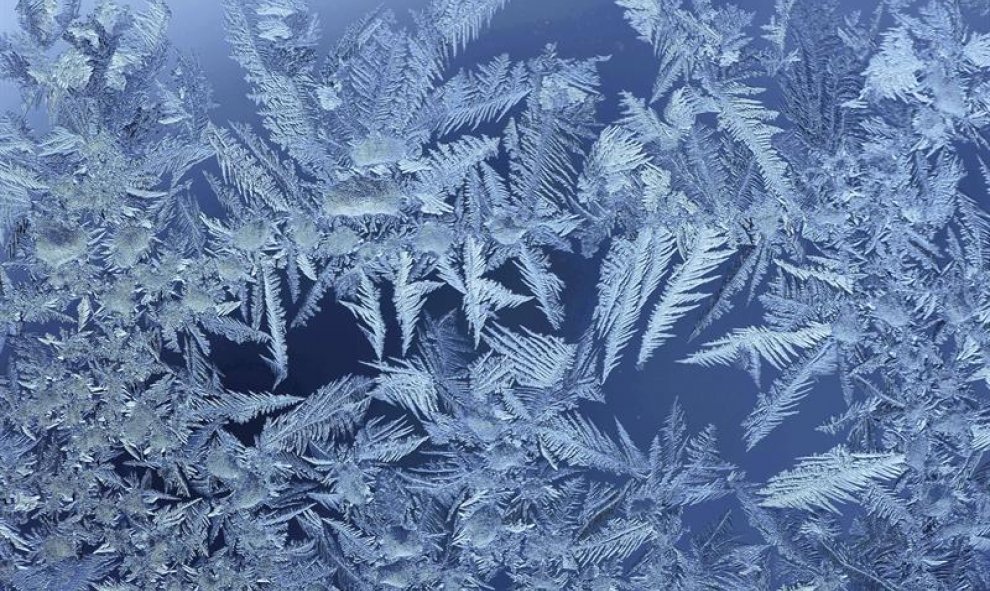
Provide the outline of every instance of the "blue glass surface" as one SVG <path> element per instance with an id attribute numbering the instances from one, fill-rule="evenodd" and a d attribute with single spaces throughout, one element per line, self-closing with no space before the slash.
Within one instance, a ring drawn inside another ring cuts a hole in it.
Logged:
<path id="1" fill-rule="evenodd" d="M 590 589 L 990 589 L 990 218 L 988 211 L 990 104 L 990 7 L 985 0 L 916 2 L 656 0 L 185 0 L 132 1 L 10 0 L 0 13 L 0 327 L 0 589 Z"/>

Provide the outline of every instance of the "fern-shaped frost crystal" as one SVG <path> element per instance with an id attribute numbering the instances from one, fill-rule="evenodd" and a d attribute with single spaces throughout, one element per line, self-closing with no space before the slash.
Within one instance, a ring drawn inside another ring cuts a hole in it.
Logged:
<path id="1" fill-rule="evenodd" d="M 875 482 L 897 478 L 906 471 L 905 455 L 895 453 L 850 453 L 845 447 L 839 446 L 821 455 L 802 458 L 795 468 L 773 477 L 759 493 L 764 497 L 760 504 L 767 507 L 788 508 L 807 510 L 822 508 L 838 514 L 836 503 L 853 501 L 859 493 Z"/>

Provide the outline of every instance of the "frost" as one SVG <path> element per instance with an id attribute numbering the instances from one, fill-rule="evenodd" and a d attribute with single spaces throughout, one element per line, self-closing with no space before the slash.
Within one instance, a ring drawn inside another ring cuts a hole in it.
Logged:
<path id="1" fill-rule="evenodd" d="M 899 29 L 888 34 L 883 41 L 879 53 L 872 58 L 866 72 L 866 86 L 884 98 L 904 98 L 910 94 L 915 94 L 919 87 L 918 73 L 925 66 L 914 53 L 913 44 L 907 30 Z"/>
<path id="2" fill-rule="evenodd" d="M 990 404 L 990 216 L 986 211 L 990 37 L 979 1 L 884 2 L 848 13 L 841 3 L 780 0 L 751 14 L 722 1 L 618 0 L 608 7 L 652 55 L 622 76 L 640 75 L 636 93 L 602 86 L 631 53 L 617 44 L 615 56 L 568 56 L 551 44 L 535 55 L 514 55 L 493 34 L 479 63 L 469 47 L 516 4 L 505 0 L 420 0 L 411 20 L 378 8 L 329 41 L 304 0 L 224 0 L 225 32 L 257 108 L 257 125 L 227 122 L 196 62 L 168 43 L 169 6 L 162 0 L 135 3 L 21 0 L 8 8 L 21 30 L 0 39 L 0 76 L 20 88 L 23 106 L 0 119 L 0 588 L 17 590 L 303 589 L 990 589 Z M 671 409 L 647 434 L 613 419 L 615 389 L 663 375 L 671 358 L 722 389 L 682 395 L 750 397 L 739 429 L 696 424 L 661 380 L 631 394 Z M 775 475 L 746 475 L 767 454 L 797 456 L 788 444 L 820 408 L 836 409 L 807 440 L 822 444 Z M 349 369 L 311 388 L 301 370 L 307 355 Z M 37 108 L 45 129 L 28 124 Z"/>

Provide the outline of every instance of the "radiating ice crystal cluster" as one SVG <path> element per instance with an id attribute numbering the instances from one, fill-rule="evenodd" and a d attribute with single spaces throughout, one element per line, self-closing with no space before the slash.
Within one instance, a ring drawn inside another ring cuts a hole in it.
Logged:
<path id="1" fill-rule="evenodd" d="M 604 90 L 599 79 L 606 57 L 543 53 L 464 64 L 469 47 L 510 3 L 506 0 L 423 0 L 411 20 L 377 9 L 329 44 L 303 0 L 224 0 L 226 37 L 257 104 L 257 123 L 229 123 L 196 62 L 166 40 L 170 11 L 165 0 L 134 3 L 22 0 L 1 7 L 21 28 L 0 40 L 0 75 L 20 87 L 24 109 L 0 118 L 0 314 L 3 376 L 0 386 L 0 588 L 20 591 L 510 589 L 958 590 L 990 588 L 990 219 L 985 210 L 990 116 L 990 8 L 985 0 L 884 0 L 855 7 L 815 0 L 781 0 L 759 20 L 740 8 L 710 0 L 615 0 L 632 36 L 651 46 L 653 59 L 639 67 L 646 94 Z M 604 417 L 610 378 L 661 362 L 665 347 L 688 343 L 698 373 L 728 364 L 759 390 L 739 434 L 718 441 L 713 427 L 692 430 L 676 402 L 650 443 Z M 818 428 L 832 443 L 769 479 L 752 479 L 719 454 L 744 445 L 753 458 L 766 451 L 760 442 L 799 413 L 810 397 L 834 398 L 843 410 Z M 327 356 L 355 356 L 354 371 L 309 390 L 298 387 L 299 332 L 317 328 Z M 577 305 L 561 267 L 580 265 L 598 290 L 594 306 Z M 247 370 L 266 376 L 250 390 L 231 386 Z M 338 345 L 355 326 L 366 337 L 359 347 Z M 708 505 L 726 512 L 706 525 L 695 520 Z M 619 104 L 618 117 L 602 117 L 604 103 Z M 246 362 L 222 371 L 231 351 Z"/>

